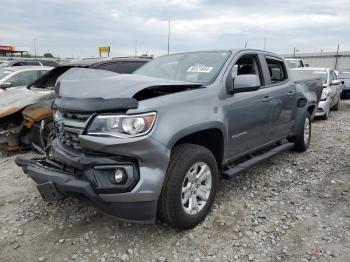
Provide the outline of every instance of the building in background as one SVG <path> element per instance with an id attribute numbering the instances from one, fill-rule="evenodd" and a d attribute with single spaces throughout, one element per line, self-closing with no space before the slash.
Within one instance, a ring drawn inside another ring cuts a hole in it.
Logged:
<path id="1" fill-rule="evenodd" d="M 21 55 L 19 56 L 23 57 L 23 55 L 28 53 L 29 51 L 29 49 L 23 49 L 23 48 L 19 50 L 14 46 L 12 46 L 0 45 L 0 56 L 7 57 L 11 57 Z"/>
<path id="2" fill-rule="evenodd" d="M 350 51 L 345 51 L 341 52 L 330 52 L 308 53 L 303 53 L 291 54 L 281 55 L 285 58 L 299 58 L 303 60 L 304 64 L 308 65 L 311 67 L 328 67 L 334 69 L 350 69 Z"/>

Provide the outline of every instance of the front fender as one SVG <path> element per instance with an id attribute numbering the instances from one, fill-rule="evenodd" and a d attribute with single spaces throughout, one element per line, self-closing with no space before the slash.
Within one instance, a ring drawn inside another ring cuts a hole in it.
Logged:
<path id="1" fill-rule="evenodd" d="M 222 132 L 224 140 L 225 142 L 227 137 L 227 133 L 224 124 L 220 122 L 216 121 L 212 121 L 206 123 L 196 124 L 182 129 L 175 133 L 174 134 L 169 140 L 167 144 L 167 146 L 170 150 L 176 143 L 176 142 L 185 137 L 194 133 L 210 129 L 218 129 Z"/>

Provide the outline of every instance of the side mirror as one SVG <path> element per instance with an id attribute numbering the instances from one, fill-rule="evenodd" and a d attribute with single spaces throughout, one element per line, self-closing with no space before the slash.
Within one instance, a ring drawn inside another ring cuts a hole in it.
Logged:
<path id="1" fill-rule="evenodd" d="M 0 86 L 0 88 L 4 89 L 8 88 L 12 86 L 12 84 L 8 82 L 4 82 L 6 83 L 1 83 Z"/>
<path id="2" fill-rule="evenodd" d="M 246 74 L 244 75 L 237 75 L 233 80 L 233 93 L 248 92 L 255 91 L 259 89 L 260 87 L 260 81 L 257 75 L 253 74 Z"/>
<path id="3" fill-rule="evenodd" d="M 341 82 L 338 80 L 333 80 L 331 83 L 331 85 L 340 85 Z"/>

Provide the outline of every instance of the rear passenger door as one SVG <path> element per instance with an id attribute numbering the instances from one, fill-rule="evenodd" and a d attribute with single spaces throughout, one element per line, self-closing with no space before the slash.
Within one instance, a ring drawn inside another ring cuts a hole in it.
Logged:
<path id="1" fill-rule="evenodd" d="M 267 83 L 264 89 L 268 90 L 269 101 L 271 113 L 270 114 L 268 132 L 268 139 L 272 142 L 286 137 L 288 134 L 291 127 L 293 111 L 296 105 L 296 92 L 294 82 L 289 80 L 288 75 L 284 61 L 278 57 L 266 56 L 265 57 L 263 64 L 265 76 L 266 74 Z"/>

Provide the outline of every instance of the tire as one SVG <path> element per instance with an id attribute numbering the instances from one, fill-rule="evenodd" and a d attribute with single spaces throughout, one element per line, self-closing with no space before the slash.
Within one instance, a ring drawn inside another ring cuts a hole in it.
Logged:
<path id="1" fill-rule="evenodd" d="M 214 155 L 206 148 L 202 146 L 191 144 L 180 144 L 174 148 L 171 157 L 165 180 L 158 205 L 158 212 L 160 219 L 167 223 L 171 226 L 178 229 L 189 229 L 194 227 L 204 219 L 210 210 L 214 200 L 217 189 L 218 181 L 218 166 Z M 206 172 L 202 182 L 197 181 L 191 184 L 189 177 L 195 177 L 190 174 L 197 174 L 201 169 Z M 209 188 L 209 182 L 211 182 L 210 190 L 205 190 L 205 195 L 206 201 L 199 196 L 199 192 L 203 193 L 201 189 Z M 198 209 L 192 209 L 189 202 L 198 204 Z M 187 196 L 192 196 L 186 202 Z M 210 172 L 208 174 L 208 167 Z"/>
<path id="2" fill-rule="evenodd" d="M 330 109 L 327 109 L 329 110 L 325 113 L 326 114 L 322 116 L 321 119 L 323 120 L 327 120 L 329 117 Z"/>
<path id="3" fill-rule="evenodd" d="M 308 148 L 310 144 L 311 136 L 311 121 L 309 112 L 307 112 L 305 116 L 303 125 L 298 135 L 295 135 L 297 136 L 287 138 L 289 142 L 293 142 L 295 144 L 294 149 L 295 150 L 301 152 L 305 152 Z M 306 136 L 306 127 L 309 131 L 308 132 L 308 137 L 304 137 Z"/>
<path id="4" fill-rule="evenodd" d="M 337 102 L 333 107 L 332 109 L 336 111 L 338 111 L 340 108 L 340 97 L 339 97 Z"/>

